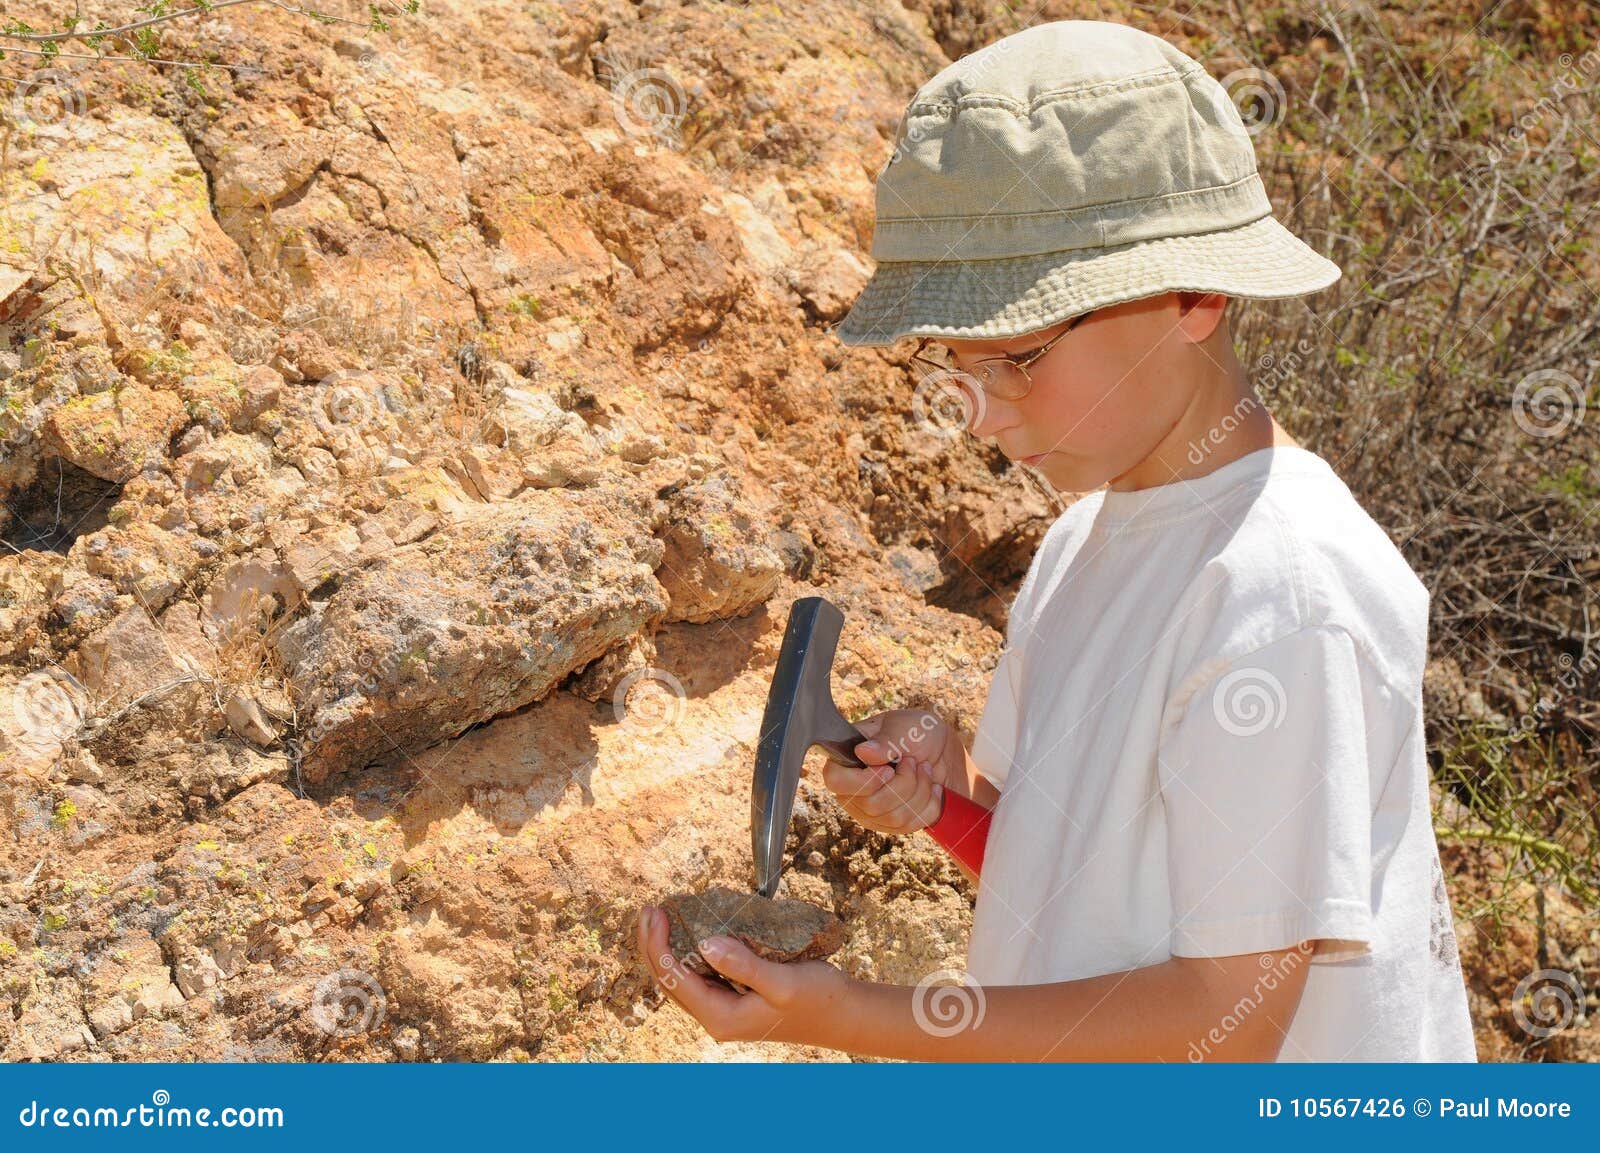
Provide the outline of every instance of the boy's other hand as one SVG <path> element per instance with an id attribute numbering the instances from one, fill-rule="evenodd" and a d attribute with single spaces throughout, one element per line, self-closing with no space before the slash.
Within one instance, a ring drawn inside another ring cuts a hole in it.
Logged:
<path id="1" fill-rule="evenodd" d="M 742 995 L 697 974 L 671 953 L 667 915 L 657 908 L 648 906 L 641 910 L 636 929 L 636 943 L 658 984 L 687 1011 L 692 1014 L 715 1040 L 780 1041 L 841 1047 L 839 1039 L 856 1015 L 851 1009 L 850 996 L 857 983 L 826 961 L 780 963 L 763 959 L 737 938 L 717 935 L 698 945 L 700 956 L 714 969 L 749 988 Z"/>
<path id="2" fill-rule="evenodd" d="M 963 751 L 953 728 L 929 711 L 904 709 L 885 711 L 855 724 L 868 739 L 852 750 L 868 767 L 855 769 L 828 759 L 823 767 L 824 782 L 855 821 L 875 831 L 904 834 L 929 826 L 937 820 L 942 809 L 944 788 L 965 768 L 960 759 L 952 769 L 950 749 L 961 759 Z"/>

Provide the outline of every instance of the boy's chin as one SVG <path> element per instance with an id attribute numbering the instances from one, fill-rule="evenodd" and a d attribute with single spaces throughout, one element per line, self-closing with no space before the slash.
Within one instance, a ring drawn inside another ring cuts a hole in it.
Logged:
<path id="1" fill-rule="evenodd" d="M 1092 492 L 1106 482 L 1107 477 L 1103 475 L 1104 470 L 1096 470 L 1091 463 L 1058 451 L 1048 454 L 1034 469 L 1043 475 L 1057 491 L 1065 493 L 1085 493 Z"/>

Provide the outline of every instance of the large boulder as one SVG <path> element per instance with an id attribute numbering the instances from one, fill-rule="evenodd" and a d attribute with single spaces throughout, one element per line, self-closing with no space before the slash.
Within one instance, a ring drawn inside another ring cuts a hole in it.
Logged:
<path id="1" fill-rule="evenodd" d="M 596 659 L 622 639 L 654 627 L 669 605 L 655 574 L 664 546 L 649 533 L 654 507 L 646 490 L 614 486 L 597 490 L 538 489 L 465 515 L 446 531 L 389 552 L 344 582 L 327 603 L 286 631 L 279 643 L 303 725 L 298 749 L 305 778 L 316 783 L 338 768 L 357 768 L 395 750 L 409 750 L 455 735 L 469 726 L 540 699 L 570 673 Z"/>

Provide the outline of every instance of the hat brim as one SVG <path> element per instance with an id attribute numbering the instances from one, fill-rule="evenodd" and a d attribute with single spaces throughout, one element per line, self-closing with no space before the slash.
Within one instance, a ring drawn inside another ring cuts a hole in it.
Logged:
<path id="1" fill-rule="evenodd" d="M 1076 314 L 1172 291 L 1210 292 L 1255 299 L 1287 298 L 1316 292 L 1336 282 L 1340 268 L 1317 253 L 1268 215 L 1246 225 L 1214 232 L 1148 240 L 1110 248 L 1073 250 L 1001 259 L 881 262 L 834 333 L 849 346 L 887 345 L 908 336 L 942 336 L 957 339 L 1002 339 L 1044 329 Z"/>

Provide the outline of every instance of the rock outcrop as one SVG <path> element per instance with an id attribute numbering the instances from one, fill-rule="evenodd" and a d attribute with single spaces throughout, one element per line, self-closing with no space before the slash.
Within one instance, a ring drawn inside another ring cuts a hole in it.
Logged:
<path id="1" fill-rule="evenodd" d="M 157 30 L 166 55 L 201 45 L 242 66 L 190 86 L 157 73 L 83 67 L 40 78 L 9 146 L 0 282 L 0 634 L 0 1053 L 11 1059 L 502 1059 L 698 1055 L 710 1044 L 650 983 L 632 951 L 632 911 L 652 893 L 748 885 L 748 766 L 789 603 L 820 591 L 847 612 L 836 695 L 855 714 L 920 699 L 972 727 L 999 642 L 994 605 L 968 570 L 1014 579 L 1053 509 L 991 450 L 917 427 L 908 377 L 885 357 L 847 353 L 827 331 L 869 275 L 872 180 L 907 94 L 943 60 L 919 14 L 851 1 L 798 24 L 764 7 L 445 3 L 365 36 L 247 7 Z M 825 949 L 851 970 L 918 980 L 922 964 L 957 960 L 971 892 L 937 853 L 852 829 L 807 782 L 782 897 L 841 912 Z M 51 4 L 24 5 L 17 18 L 52 26 Z"/>

